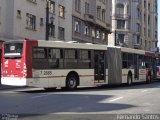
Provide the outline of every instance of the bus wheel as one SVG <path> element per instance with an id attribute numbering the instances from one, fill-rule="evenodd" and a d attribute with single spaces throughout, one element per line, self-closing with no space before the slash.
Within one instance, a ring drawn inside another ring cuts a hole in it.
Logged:
<path id="1" fill-rule="evenodd" d="M 67 78 L 66 82 L 66 86 L 68 90 L 73 90 L 77 88 L 78 82 L 78 77 L 76 75 L 72 74 L 70 74 Z"/>
<path id="2" fill-rule="evenodd" d="M 127 80 L 127 84 L 130 85 L 132 84 L 132 76 L 130 75 L 128 75 Z"/>

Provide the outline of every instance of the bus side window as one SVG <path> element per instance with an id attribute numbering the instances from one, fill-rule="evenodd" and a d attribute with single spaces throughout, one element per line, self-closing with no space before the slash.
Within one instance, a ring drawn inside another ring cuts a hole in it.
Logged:
<path id="1" fill-rule="evenodd" d="M 122 53 L 122 67 L 123 69 L 128 68 L 128 54 L 126 53 Z"/>
<path id="2" fill-rule="evenodd" d="M 149 68 L 149 64 L 147 63 L 145 63 L 145 67 L 148 68 Z"/>
<path id="3" fill-rule="evenodd" d="M 62 53 L 64 51 L 60 51 L 62 50 L 55 48 L 57 49 L 54 48 L 52 48 L 48 50 L 49 62 L 48 60 L 50 68 L 62 68 L 63 67 L 63 63 L 61 59 L 62 56 L 63 58 Z"/>

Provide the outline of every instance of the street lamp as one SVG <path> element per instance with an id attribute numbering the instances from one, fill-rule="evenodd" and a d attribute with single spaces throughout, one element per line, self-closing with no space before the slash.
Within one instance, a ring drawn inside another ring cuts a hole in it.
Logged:
<path id="1" fill-rule="evenodd" d="M 52 16 L 49 18 L 49 2 L 50 2 L 50 0 L 46 0 L 46 39 L 48 41 L 49 40 L 49 31 L 50 31 L 50 29 L 53 26 L 53 22 L 54 22 L 54 17 Z M 50 21 L 49 20 L 50 20 Z M 49 23 L 50 22 L 50 23 Z"/>

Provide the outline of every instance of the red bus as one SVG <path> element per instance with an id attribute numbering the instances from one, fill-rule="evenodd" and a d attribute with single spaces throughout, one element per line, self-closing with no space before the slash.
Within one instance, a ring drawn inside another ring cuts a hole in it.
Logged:
<path id="1" fill-rule="evenodd" d="M 29 40 L 18 40 L 16 41 L 12 41 L 4 42 L 2 46 L 2 84 L 6 85 L 21 86 L 28 86 L 41 87 L 46 89 L 60 87 L 66 87 L 69 89 L 74 89 L 78 86 L 88 86 L 111 85 L 118 85 L 123 83 L 130 84 L 137 82 L 150 82 L 152 78 L 152 74 L 154 58 L 154 53 L 149 52 L 145 51 L 128 48 L 116 47 L 113 46 L 111 47 L 104 45 L 91 44 L 62 42 L 57 41 Z"/>

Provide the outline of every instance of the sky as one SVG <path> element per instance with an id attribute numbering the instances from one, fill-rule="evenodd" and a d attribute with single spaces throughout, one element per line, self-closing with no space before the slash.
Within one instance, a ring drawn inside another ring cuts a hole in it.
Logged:
<path id="1" fill-rule="evenodd" d="M 158 0 L 158 38 L 159 42 L 158 45 L 160 48 L 160 0 Z"/>

